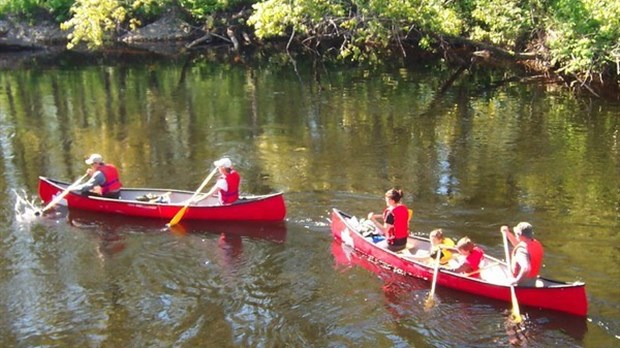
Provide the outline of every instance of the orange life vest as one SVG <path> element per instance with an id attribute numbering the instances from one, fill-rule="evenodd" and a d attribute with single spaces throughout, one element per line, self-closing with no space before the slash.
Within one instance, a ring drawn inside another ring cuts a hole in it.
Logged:
<path id="1" fill-rule="evenodd" d="M 117 169 L 114 165 L 110 164 L 104 164 L 97 169 L 102 172 L 105 177 L 106 181 L 102 186 L 102 195 L 105 195 L 106 193 L 119 191 L 122 187 L 122 185 L 119 178 L 119 174 Z"/>

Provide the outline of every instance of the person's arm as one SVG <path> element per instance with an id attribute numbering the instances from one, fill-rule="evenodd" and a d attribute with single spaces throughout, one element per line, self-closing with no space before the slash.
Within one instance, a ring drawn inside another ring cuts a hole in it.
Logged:
<path id="1" fill-rule="evenodd" d="M 438 245 L 438 247 L 443 250 L 446 250 L 452 252 L 457 253 L 459 252 L 457 248 L 452 246 L 448 246 L 444 244 L 442 244 Z"/>
<path id="2" fill-rule="evenodd" d="M 216 195 L 219 191 L 220 189 L 216 183 L 204 196 L 205 198 L 208 197 Z"/>
<path id="3" fill-rule="evenodd" d="M 519 242 L 516 236 L 512 233 L 510 231 L 508 226 L 503 226 L 500 228 L 500 232 L 506 235 L 508 239 L 513 247 Z"/>
<path id="4" fill-rule="evenodd" d="M 82 193 L 88 192 L 92 190 L 96 187 L 98 186 L 102 186 L 105 182 L 105 178 L 104 174 L 100 171 L 96 171 L 86 183 L 80 185 L 75 188 L 75 191 L 78 191 Z"/>
<path id="5" fill-rule="evenodd" d="M 514 262 L 519 265 L 519 273 L 512 279 L 512 283 L 515 285 L 528 273 L 530 269 L 530 265 L 528 256 L 526 252 L 523 248 L 518 248 L 514 256 Z"/>
<path id="6" fill-rule="evenodd" d="M 218 179 L 211 189 L 205 194 L 200 195 L 196 197 L 193 201 L 193 203 L 197 203 L 209 197 L 217 195 L 217 193 L 221 190 L 226 190 L 227 188 L 227 184 L 225 180 L 226 179 Z"/>
<path id="7" fill-rule="evenodd" d="M 381 233 L 381 234 L 385 235 L 386 227 L 385 225 L 378 222 L 377 219 L 378 218 L 382 218 L 382 215 L 378 214 L 373 214 L 375 213 L 371 212 L 368 215 L 368 220 L 372 221 L 377 228 L 378 228 Z"/>
<path id="8" fill-rule="evenodd" d="M 457 273 L 469 273 L 475 270 L 473 268 L 467 261 L 464 262 L 462 262 L 458 267 L 450 269 L 451 268 L 446 269 L 449 271 Z"/>

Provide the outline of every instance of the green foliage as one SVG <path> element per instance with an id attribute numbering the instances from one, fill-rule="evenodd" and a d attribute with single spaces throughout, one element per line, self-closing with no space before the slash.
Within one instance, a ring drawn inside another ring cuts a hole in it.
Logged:
<path id="1" fill-rule="evenodd" d="M 579 74 L 585 74 L 588 78 L 592 73 L 603 71 L 610 62 L 615 63 L 620 56 L 620 16 L 620 2 L 613 0 L 584 0 L 578 1 L 558 0 L 549 13 L 550 17 L 548 31 L 548 42 L 553 58 L 553 62 L 561 66 L 562 70 L 568 73 Z"/>
<path id="2" fill-rule="evenodd" d="M 0 0 L 0 14 L 4 15 L 9 13 L 19 15 L 23 15 L 27 18 L 41 9 L 41 0 Z"/>
<path id="3" fill-rule="evenodd" d="M 300 33 L 311 33 L 314 25 L 322 21 L 333 19 L 344 14 L 344 7 L 339 3 L 329 0 L 300 0 L 296 1 L 284 0 L 268 0 L 255 3 L 253 6 L 255 12 L 249 19 L 248 24 L 255 26 L 255 33 L 258 37 L 263 38 L 282 36 L 286 35 L 287 28 Z"/>
<path id="4" fill-rule="evenodd" d="M 60 22 L 68 19 L 70 15 L 70 9 L 74 2 L 74 0 L 49 0 L 44 3 L 49 7 L 50 13 L 54 16 L 55 20 Z"/>
<path id="5" fill-rule="evenodd" d="M 525 43 L 543 39 L 538 44 L 549 49 L 549 56 L 561 71 L 586 77 L 595 72 L 602 72 L 612 66 L 620 65 L 620 0 L 466 0 L 456 1 L 434 0 L 265 0 L 256 3 L 248 24 L 254 25 L 258 38 L 287 37 L 293 33 L 305 37 L 339 36 L 344 41 L 338 52 L 341 59 L 372 60 L 377 51 L 398 43 L 411 32 L 418 33 L 419 47 L 430 50 L 435 49 L 435 39 L 447 36 L 460 36 L 479 41 L 491 43 L 510 50 L 520 50 L 526 47 Z"/>
<path id="6" fill-rule="evenodd" d="M 102 46 L 106 39 L 123 27 L 133 28 L 140 25 L 140 20 L 154 18 L 169 6 L 180 6 L 196 20 L 203 21 L 215 12 L 237 9 L 242 5 L 253 4 L 254 11 L 247 23 L 254 26 L 256 36 L 260 38 L 288 38 L 293 34 L 316 44 L 325 38 L 341 40 L 341 44 L 335 51 L 340 59 L 363 61 L 380 61 L 379 55 L 401 45 L 404 40 L 413 38 L 422 49 L 435 50 L 443 37 L 463 37 L 492 44 L 511 50 L 520 50 L 526 47 L 526 43 L 538 40 L 536 47 L 545 49 L 552 64 L 562 72 L 588 78 L 593 74 L 620 69 L 620 1 L 616 0 L 413 0 L 11 0 L 0 0 L 0 15 L 12 13 L 32 18 L 37 14 L 43 12 L 53 15 L 57 20 L 65 20 L 61 27 L 69 31 L 70 48 L 83 41 L 91 48 Z"/>
<path id="7" fill-rule="evenodd" d="M 533 25 L 528 12 L 529 9 L 521 6 L 522 1 L 516 0 L 506 0 L 502 1 L 490 0 L 475 0 L 472 2 L 473 8 L 471 14 L 473 21 L 473 25 L 471 29 L 471 38 L 475 40 L 491 42 L 498 45 L 512 47 L 523 32 L 531 30 Z"/>
<path id="8" fill-rule="evenodd" d="M 197 19 L 203 19 L 211 13 L 247 3 L 250 1 L 248 0 L 140 0 L 76 0 L 71 9 L 72 17 L 61 24 L 61 29 L 70 31 L 68 48 L 72 48 L 82 42 L 92 49 L 102 46 L 107 39 L 113 35 L 124 25 L 128 24 L 130 29 L 134 29 L 141 24 L 140 18 L 151 18 L 161 13 L 166 7 L 179 5 Z M 58 1 L 69 1 L 67 0 L 54 0 Z"/>
<path id="9" fill-rule="evenodd" d="M 66 19 L 69 13 L 69 9 L 75 0 L 47 0 L 49 1 L 41 0 L 0 0 L 0 15 L 12 14 L 32 19 L 38 14 L 43 13 L 47 13 L 53 16 L 56 20 L 60 21 Z"/>
<path id="10" fill-rule="evenodd" d="M 446 35 L 459 35 L 462 26 L 458 13 L 451 8 L 443 5 L 444 0 L 377 0 L 355 1 L 321 0 L 266 0 L 254 4 L 254 13 L 247 22 L 255 27 L 255 34 L 260 38 L 266 38 L 290 35 L 291 32 L 319 37 L 337 35 L 345 38 L 339 52 L 341 58 L 361 61 L 365 60 L 376 61 L 378 50 L 387 48 L 394 39 L 414 28 Z"/>
<path id="11" fill-rule="evenodd" d="M 140 18 L 150 20 L 156 18 L 169 6 L 173 4 L 173 0 L 135 0 L 131 6 L 131 12 L 136 19 Z"/>
<path id="12" fill-rule="evenodd" d="M 220 11 L 227 9 L 232 8 L 240 4 L 250 3 L 254 1 L 244 0 L 178 0 L 179 4 L 193 16 L 199 19 L 204 19 L 211 14 Z"/>
<path id="13" fill-rule="evenodd" d="M 68 46 L 69 50 L 81 42 L 85 42 L 89 48 L 93 48 L 102 46 L 106 36 L 122 22 L 126 19 L 127 11 L 118 0 L 77 0 L 71 10 L 73 17 L 60 25 L 63 30 L 73 30 L 68 36 L 69 40 Z"/>

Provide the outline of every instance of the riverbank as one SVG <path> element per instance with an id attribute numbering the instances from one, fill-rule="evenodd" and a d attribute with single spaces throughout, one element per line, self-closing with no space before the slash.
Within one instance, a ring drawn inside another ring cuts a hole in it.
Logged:
<path id="1" fill-rule="evenodd" d="M 250 14 L 248 10 L 232 14 L 223 14 L 209 24 L 199 25 L 185 21 L 177 10 L 169 10 L 155 21 L 133 31 L 117 32 L 112 44 L 107 44 L 103 49 L 91 50 L 83 46 L 67 49 L 67 32 L 60 29 L 59 25 L 49 19 L 41 18 L 32 23 L 11 17 L 0 21 L 0 69 L 55 65 L 64 61 L 90 63 L 104 59 L 136 60 L 163 59 L 182 59 L 187 56 L 205 53 L 217 48 L 220 55 L 228 55 L 228 59 L 238 62 L 251 55 L 274 54 L 274 49 L 285 54 L 292 60 L 300 55 L 310 55 L 320 61 L 334 60 L 330 55 L 330 49 L 341 44 L 338 40 L 309 41 L 302 38 L 287 41 L 282 39 L 268 42 L 257 39 L 250 28 L 245 25 Z M 497 86 L 506 83 L 541 83 L 562 86 L 581 96 L 620 100 L 620 87 L 614 79 L 582 81 L 574 76 L 563 75 L 554 70 L 542 45 L 531 44 L 529 53 L 513 53 L 498 47 L 461 38 L 442 38 L 444 44 L 433 53 L 420 49 L 417 42 L 401 42 L 398 47 L 388 48 L 387 52 L 380 53 L 388 60 L 395 60 L 404 65 L 440 60 L 454 72 L 440 88 L 440 92 L 447 90 L 468 70 L 483 69 L 498 69 L 504 71 L 507 78 L 493 83 Z M 309 48 L 309 42 L 322 49 Z M 220 26 L 211 25 L 216 21 Z"/>

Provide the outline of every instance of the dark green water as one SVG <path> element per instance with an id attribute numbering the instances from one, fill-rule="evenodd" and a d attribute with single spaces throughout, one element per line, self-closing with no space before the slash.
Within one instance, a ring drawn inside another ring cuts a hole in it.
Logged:
<path id="1" fill-rule="evenodd" d="M 581 99 L 539 86 L 511 84 L 495 89 L 484 88 L 490 80 L 482 75 L 467 75 L 443 95 L 436 94 L 449 72 L 423 68 L 380 71 L 341 68 L 323 71 L 320 87 L 310 72 L 301 67 L 299 75 L 274 63 L 250 67 L 220 63 L 178 63 L 123 64 L 7 71 L 0 72 L 0 188 L 6 198 L 0 209 L 0 346 L 34 347 L 203 346 L 233 347 L 330 346 L 398 347 L 451 346 L 507 346 L 508 338 L 502 326 L 510 305 L 438 288 L 438 306 L 428 313 L 422 309 L 431 284 L 398 277 L 350 256 L 332 241 L 327 219 L 333 206 L 360 216 L 383 209 L 383 192 L 395 185 L 405 190 L 405 202 L 415 210 L 412 231 L 426 233 L 439 226 L 453 238 L 468 235 L 496 257 L 504 255 L 499 226 L 529 220 L 546 249 L 544 277 L 586 283 L 590 307 L 587 319 L 522 307 L 530 317 L 531 346 L 613 346 L 620 340 L 620 292 L 615 284 L 620 277 L 620 106 L 601 101 Z M 119 167 L 125 186 L 196 189 L 221 155 L 230 156 L 243 177 L 242 192 L 257 194 L 284 190 L 288 211 L 286 222 L 278 225 L 216 224 L 187 224 L 185 234 L 171 233 L 163 223 L 60 210 L 33 221 L 23 221 L 15 212 L 15 192 L 36 198 L 38 175 L 73 181 L 87 169 L 82 160 L 94 151 Z"/>

